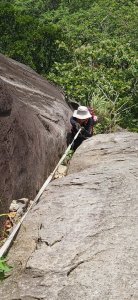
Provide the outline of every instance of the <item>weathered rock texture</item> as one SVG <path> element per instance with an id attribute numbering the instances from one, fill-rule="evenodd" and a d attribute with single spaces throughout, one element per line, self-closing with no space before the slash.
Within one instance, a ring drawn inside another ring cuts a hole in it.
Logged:
<path id="1" fill-rule="evenodd" d="M 13 274 L 0 286 L 0 298 L 4 300 L 34 300 L 38 299 L 49 300 L 133 300 L 138 299 L 138 292 L 136 284 L 137 268 L 137 258 L 138 254 L 137 247 L 137 198 L 138 190 L 137 186 L 138 164 L 137 152 L 138 148 L 138 134 L 128 133 L 117 133 L 119 134 L 98 135 L 83 143 L 75 153 L 70 166 L 70 175 L 52 182 L 42 196 L 39 202 L 29 214 L 8 256 L 10 261 L 14 266 Z"/>
<path id="2" fill-rule="evenodd" d="M 57 88 L 51 84 L 28 67 L 5 57 L 0 54 L 0 212 L 6 212 L 12 199 L 17 199 L 23 197 L 33 198 L 34 197 L 44 181 L 53 169 L 61 156 L 66 146 L 66 134 L 69 128 L 69 120 L 70 110 L 64 99 L 63 93 Z"/>

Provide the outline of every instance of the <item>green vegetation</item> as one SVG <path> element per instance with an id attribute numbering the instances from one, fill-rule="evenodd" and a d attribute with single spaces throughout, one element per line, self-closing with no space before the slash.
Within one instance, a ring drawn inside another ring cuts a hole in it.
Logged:
<path id="1" fill-rule="evenodd" d="M 5 258 L 0 258 L 0 281 L 4 280 L 6 277 L 10 275 L 11 274 L 9 274 L 12 268 L 12 267 L 8 265 Z"/>
<path id="2" fill-rule="evenodd" d="M 63 162 L 62 161 L 62 165 L 67 166 L 73 156 L 74 152 L 74 150 L 69 150 Z"/>
<path id="3" fill-rule="evenodd" d="M 100 121 L 97 127 L 97 132 L 107 132 L 115 130 L 116 125 L 126 128 L 133 131 L 138 131 L 138 89 L 137 85 L 138 81 L 137 77 L 138 61 L 137 55 L 138 47 L 138 0 L 132 0 L 71 0 L 1 0 L 0 5 L 0 17 L 2 24 L 0 31 L 0 52 L 14 59 L 29 65 L 39 73 L 63 88 L 67 97 L 85 105 L 93 106 L 99 117 Z"/>

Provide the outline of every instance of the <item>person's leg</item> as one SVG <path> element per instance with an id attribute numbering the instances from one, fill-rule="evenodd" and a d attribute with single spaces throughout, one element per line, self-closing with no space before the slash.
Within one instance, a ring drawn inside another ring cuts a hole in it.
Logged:
<path id="1" fill-rule="evenodd" d="M 71 136 L 71 140 L 70 144 L 72 142 L 77 132 L 73 130 L 73 129 L 72 127 Z M 75 151 L 76 150 L 76 145 L 75 141 L 77 140 L 75 140 L 72 145 L 71 148 L 71 150 Z M 75 147 L 75 150 L 74 149 Z"/>
<path id="2" fill-rule="evenodd" d="M 75 151 L 81 144 L 83 142 L 83 138 L 82 137 L 78 137 L 74 142 L 71 149 Z"/>
<path id="3" fill-rule="evenodd" d="M 73 139 L 72 134 L 72 132 L 68 132 L 66 138 L 67 145 L 68 147 L 71 143 Z"/>

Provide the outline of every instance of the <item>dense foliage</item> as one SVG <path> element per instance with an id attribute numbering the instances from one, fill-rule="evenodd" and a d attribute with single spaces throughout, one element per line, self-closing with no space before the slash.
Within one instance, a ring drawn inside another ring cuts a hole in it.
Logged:
<path id="1" fill-rule="evenodd" d="M 138 94 L 137 89 L 137 70 L 138 62 L 137 58 L 138 42 L 138 2 L 134 0 L 72 0 L 1 0 L 0 5 L 0 17 L 2 24 L 0 31 L 0 51 L 5 54 L 19 61 L 29 65 L 37 71 L 62 87 L 68 97 L 74 99 L 78 102 L 87 105 L 92 105 L 95 109 L 100 117 L 100 123 L 97 128 L 101 132 L 111 131 L 115 129 L 116 124 L 134 131 L 138 131 L 138 107 L 137 98 Z"/>

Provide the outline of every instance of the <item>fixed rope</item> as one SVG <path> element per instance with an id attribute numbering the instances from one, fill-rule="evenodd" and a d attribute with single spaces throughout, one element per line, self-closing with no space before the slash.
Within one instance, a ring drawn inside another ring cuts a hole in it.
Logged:
<path id="1" fill-rule="evenodd" d="M 15 237 L 21 225 L 29 212 L 32 208 L 38 201 L 40 197 L 52 179 L 54 175 L 58 168 L 64 160 L 68 153 L 71 148 L 71 147 L 81 131 L 81 127 L 76 134 L 73 140 L 66 150 L 62 157 L 61 158 L 53 171 L 46 180 L 43 185 L 34 199 L 33 203 L 31 204 L 29 208 L 17 224 L 16 224 L 11 233 L 3 245 L 0 249 L 0 258 L 4 256 L 7 252 Z"/>

